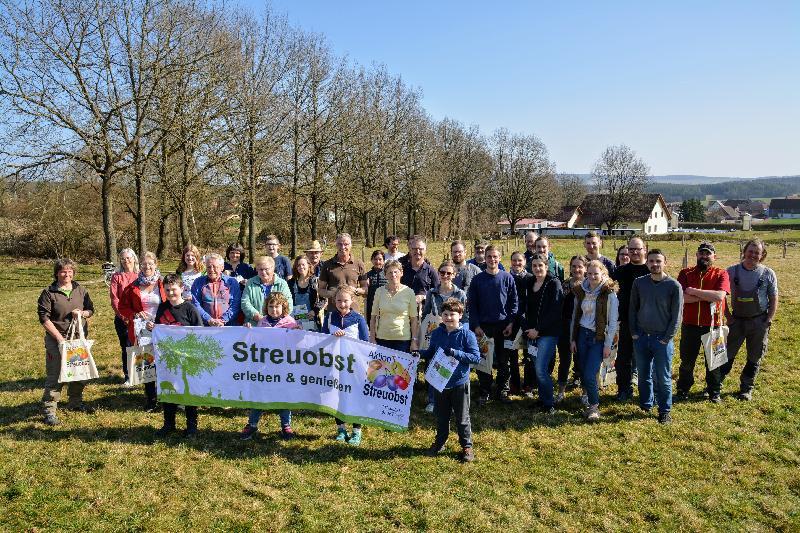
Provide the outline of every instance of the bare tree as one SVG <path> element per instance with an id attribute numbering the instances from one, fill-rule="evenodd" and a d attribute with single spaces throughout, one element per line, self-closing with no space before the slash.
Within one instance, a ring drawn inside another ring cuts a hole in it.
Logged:
<path id="1" fill-rule="evenodd" d="M 632 149 L 625 145 L 607 147 L 596 163 L 592 171 L 592 177 L 598 194 L 595 204 L 596 216 L 607 228 L 610 233 L 613 226 L 629 217 L 634 213 L 649 180 L 649 167 Z"/>
<path id="2" fill-rule="evenodd" d="M 588 192 L 586 184 L 580 176 L 572 174 L 562 174 L 558 176 L 558 180 L 561 191 L 562 206 L 579 206 Z"/>
<path id="3" fill-rule="evenodd" d="M 500 129 L 492 136 L 492 152 L 493 160 L 491 197 L 486 199 L 497 207 L 497 211 L 506 217 L 510 224 L 512 234 L 516 231 L 516 223 L 524 217 L 550 213 L 560 205 L 560 191 L 555 176 L 554 164 L 549 160 L 548 152 L 544 144 L 535 136 L 511 134 L 505 129 Z"/>

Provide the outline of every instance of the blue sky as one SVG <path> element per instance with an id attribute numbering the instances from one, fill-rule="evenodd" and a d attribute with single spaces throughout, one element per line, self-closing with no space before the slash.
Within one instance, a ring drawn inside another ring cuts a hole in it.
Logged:
<path id="1" fill-rule="evenodd" d="M 273 0 L 272 6 L 300 28 L 325 34 L 334 52 L 362 64 L 385 63 L 390 71 L 423 91 L 425 108 L 436 120 L 448 116 L 469 124 L 477 124 L 486 135 L 499 127 L 536 135 L 545 142 L 560 172 L 588 173 L 602 150 L 610 144 L 629 144 L 650 166 L 653 174 L 692 174 L 745 177 L 800 174 L 800 2 L 577 2 L 363 1 Z M 255 12 L 263 10 L 263 1 L 239 0 Z"/>

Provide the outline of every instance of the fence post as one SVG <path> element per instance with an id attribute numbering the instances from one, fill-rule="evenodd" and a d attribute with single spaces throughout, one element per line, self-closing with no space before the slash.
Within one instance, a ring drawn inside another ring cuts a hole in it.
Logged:
<path id="1" fill-rule="evenodd" d="M 783 256 L 784 260 L 786 258 L 787 250 L 787 242 L 785 239 L 783 242 Z"/>
<path id="2" fill-rule="evenodd" d="M 682 268 L 684 268 L 684 269 L 688 267 L 688 249 L 686 246 L 684 249 L 684 255 L 682 264 L 683 264 Z"/>

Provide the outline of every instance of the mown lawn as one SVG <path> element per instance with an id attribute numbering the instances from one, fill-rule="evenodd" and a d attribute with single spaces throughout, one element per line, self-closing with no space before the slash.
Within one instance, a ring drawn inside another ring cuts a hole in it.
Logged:
<path id="1" fill-rule="evenodd" d="M 265 417 L 259 439 L 244 444 L 236 438 L 246 419 L 244 411 L 201 408 L 199 439 L 188 443 L 177 437 L 162 441 L 153 437 L 162 415 L 143 413 L 143 391 L 123 389 L 114 382 L 121 371 L 110 306 L 97 266 L 83 268 L 77 277 L 90 288 L 99 311 L 91 326 L 101 379 L 87 387 L 86 399 L 100 410 L 95 416 L 60 412 L 63 424 L 51 430 L 40 423 L 39 406 L 44 368 L 41 329 L 35 315 L 35 298 L 52 277 L 49 263 L 0 258 L 0 529 L 5 530 L 337 530 L 560 530 L 800 530 L 800 343 L 795 321 L 800 311 L 800 282 L 794 269 L 800 253 L 791 248 L 785 260 L 775 249 L 766 262 L 777 271 L 781 288 L 781 307 L 753 402 L 743 403 L 734 398 L 744 357 L 740 355 L 720 406 L 704 401 L 696 384 L 692 401 L 675 406 L 673 426 L 660 427 L 653 417 L 642 416 L 635 403 L 613 404 L 613 385 L 601 397 L 602 422 L 588 426 L 580 416 L 577 390 L 553 417 L 533 414 L 530 400 L 516 399 L 511 407 L 494 404 L 472 411 L 477 462 L 467 465 L 458 464 L 456 435 L 451 435 L 449 455 L 432 459 L 423 454 L 434 438 L 433 417 L 424 413 L 422 393 L 414 401 L 410 431 L 398 434 L 367 427 L 361 448 L 334 443 L 332 419 L 311 413 L 296 413 L 293 425 L 301 437 L 288 443 L 277 437 L 277 414 Z M 581 250 L 579 240 L 553 241 L 560 261 Z M 661 242 L 676 273 L 684 253 L 679 242 Z M 720 244 L 720 265 L 736 261 L 737 245 Z M 439 244 L 432 250 L 435 263 L 443 254 Z M 701 385 L 704 376 L 699 364 L 696 377 Z"/>

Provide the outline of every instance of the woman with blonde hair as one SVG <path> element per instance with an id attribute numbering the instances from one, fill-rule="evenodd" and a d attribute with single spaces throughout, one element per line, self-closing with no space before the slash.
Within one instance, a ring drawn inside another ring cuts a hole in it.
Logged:
<path id="1" fill-rule="evenodd" d="M 129 385 L 129 378 L 127 364 L 127 347 L 130 346 L 128 336 L 127 324 L 119 309 L 119 302 L 126 288 L 137 279 L 140 268 L 138 255 L 130 248 L 126 248 L 121 250 L 118 257 L 119 261 L 119 266 L 116 272 L 111 276 L 109 291 L 112 309 L 115 314 L 114 321 L 114 325 L 118 338 L 121 350 L 121 364 L 123 371 L 125 386 Z"/>
<path id="2" fill-rule="evenodd" d="M 588 401 L 585 416 L 588 421 L 596 421 L 600 419 L 599 406 L 599 392 L 597 378 L 602 360 L 610 355 L 612 344 L 618 328 L 618 300 L 616 294 L 617 286 L 610 278 L 606 267 L 599 259 L 589 261 L 585 280 L 573 288 L 575 298 L 570 335 L 572 352 L 577 354 L 580 369 L 582 373 L 581 382 Z"/>
<path id="3" fill-rule="evenodd" d="M 179 265 L 176 270 L 176 274 L 180 275 L 183 283 L 183 299 L 191 301 L 192 297 L 191 292 L 192 285 L 196 279 L 203 275 L 204 270 L 202 258 L 199 249 L 192 244 L 187 244 L 183 249 Z"/>

